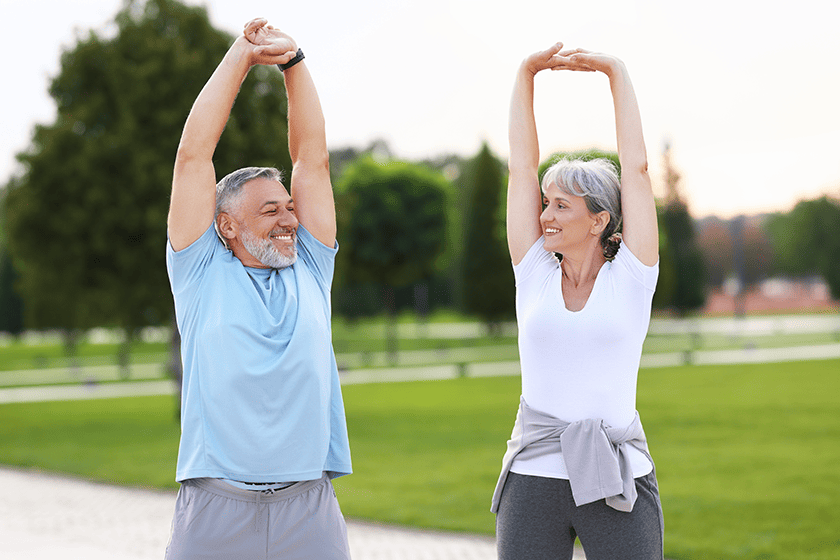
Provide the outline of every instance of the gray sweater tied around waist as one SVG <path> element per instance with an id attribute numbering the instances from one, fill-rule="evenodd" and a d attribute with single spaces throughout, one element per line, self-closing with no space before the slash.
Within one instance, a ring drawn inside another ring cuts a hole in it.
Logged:
<path id="1" fill-rule="evenodd" d="M 531 409 L 522 397 L 514 428 L 503 459 L 502 471 L 493 496 L 491 511 L 497 513 L 502 492 L 514 459 L 518 456 L 525 459 L 541 456 L 561 449 L 567 470 L 574 500 L 577 506 L 604 499 L 609 506 L 619 511 L 630 512 L 635 504 L 637 494 L 627 446 L 635 447 L 651 460 L 638 411 L 629 427 L 619 429 L 608 426 L 600 419 L 589 419 L 573 422 L 566 422 L 543 412 Z"/>

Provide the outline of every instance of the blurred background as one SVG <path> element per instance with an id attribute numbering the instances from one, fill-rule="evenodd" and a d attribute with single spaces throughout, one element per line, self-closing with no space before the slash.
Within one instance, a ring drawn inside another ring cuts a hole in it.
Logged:
<path id="1" fill-rule="evenodd" d="M 597 9 L 530 1 L 488 9 L 480 2 L 364 2 L 284 5 L 256 0 L 195 2 L 93 0 L 70 2 L 15 3 L 2 1 L 4 67 L 15 82 L 5 88 L 4 133 L 0 139 L 0 175 L 4 210 L 0 240 L 2 331 L 16 334 L 27 328 L 83 329 L 103 325 L 122 327 L 130 339 L 140 327 L 168 324 L 171 313 L 162 253 L 171 165 L 183 121 L 195 96 L 244 22 L 258 15 L 291 32 L 305 49 L 326 110 L 334 179 L 342 218 L 342 256 L 334 294 L 337 315 L 355 317 L 411 308 L 422 314 L 442 307 L 492 320 L 513 318 L 503 228 L 507 104 L 514 71 L 523 56 L 557 41 L 621 55 L 632 73 L 641 105 L 653 180 L 662 211 L 663 270 L 655 307 L 666 312 L 742 312 L 748 309 L 825 308 L 840 294 L 836 272 L 840 151 L 840 67 L 825 62 L 840 49 L 825 3 L 805 1 L 794 10 L 751 2 L 711 2 L 701 10 L 665 2 L 602 2 Z M 614 150 L 614 125 L 608 86 L 604 76 L 561 73 L 538 77 L 537 114 L 543 155 L 593 150 L 608 154 Z M 243 89 L 216 157 L 219 177 L 242 165 L 259 164 L 288 168 L 282 78 L 271 68 L 258 68 Z M 394 255 L 376 272 L 358 257 L 377 239 Z M 390 207 L 392 221 L 380 208 L 363 217 L 350 201 L 357 190 Z M 395 244 L 396 226 L 417 233 L 416 218 L 429 233 Z M 489 296 L 473 276 L 495 285 L 500 294 Z M 389 181 L 394 185 L 385 199 L 376 191 Z M 361 185 L 374 169 L 383 176 Z"/>
<path id="2" fill-rule="evenodd" d="M 716 0 L 699 5 L 661 1 L 569 3 L 528 0 L 496 6 L 472 0 L 317 2 L 118 0 L 0 2 L 5 87 L 0 157 L 0 405 L 7 427 L 35 416 L 5 403 L 37 398 L 7 391 L 76 385 L 90 391 L 127 382 L 140 394 L 177 393 L 180 366 L 171 295 L 164 265 L 165 225 L 174 154 L 190 106 L 245 21 L 261 15 L 296 38 L 316 81 L 326 118 L 341 243 L 333 289 L 334 343 L 344 383 L 518 375 L 513 280 L 504 232 L 508 101 L 516 68 L 523 57 L 557 42 L 616 54 L 628 65 L 639 99 L 660 220 L 660 278 L 642 367 L 686 368 L 706 364 L 829 359 L 820 375 L 836 384 L 840 337 L 840 71 L 836 8 L 822 1 L 804 0 L 795 6 Z M 535 106 L 544 167 L 562 155 L 616 159 L 611 95 L 605 76 L 561 72 L 538 76 Z M 245 81 L 215 156 L 218 177 L 245 165 L 269 165 L 290 171 L 282 75 L 275 68 L 259 67 Z M 131 484 L 132 478 L 61 464 L 26 452 L 45 432 L 16 432 L 0 462 L 64 470 Z M 436 524 L 401 514 L 387 515 L 360 507 L 358 515 L 409 524 Z M 749 554 L 714 549 L 708 557 L 764 557 L 763 528 Z M 673 557 L 696 557 L 697 545 L 677 542 Z M 493 531 L 485 518 L 456 530 Z M 351 433 L 361 436 L 368 420 L 355 422 L 348 404 Z M 152 485 L 173 486 L 169 465 Z M 489 441 L 502 445 L 509 418 Z M 685 520 L 696 519 L 696 511 L 685 505 Z"/>

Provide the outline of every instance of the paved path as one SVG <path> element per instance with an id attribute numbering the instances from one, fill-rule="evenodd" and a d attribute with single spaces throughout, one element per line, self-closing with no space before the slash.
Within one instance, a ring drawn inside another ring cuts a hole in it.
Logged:
<path id="1" fill-rule="evenodd" d="M 0 467 L 0 557 L 4 560 L 160 560 L 167 544 L 175 498 L 175 493 L 105 485 L 56 475 Z M 348 532 L 353 560 L 496 560 L 494 539 L 486 537 L 406 529 L 349 520 Z M 579 550 L 574 559 L 581 560 L 585 557 Z"/>

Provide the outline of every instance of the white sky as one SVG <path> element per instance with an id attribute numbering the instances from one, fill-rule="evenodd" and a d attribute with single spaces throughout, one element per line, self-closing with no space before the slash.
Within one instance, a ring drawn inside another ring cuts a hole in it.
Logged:
<path id="1" fill-rule="evenodd" d="M 840 4 L 823 0 L 801 0 L 770 7 L 769 2 L 754 0 L 707 0 L 703 3 L 668 0 L 604 0 L 600 2 L 449 0 L 346 0 L 281 2 L 276 0 L 187 0 L 191 4 L 207 5 L 213 25 L 237 34 L 246 20 L 260 15 L 290 33 L 304 50 L 323 101 L 330 147 L 365 147 L 372 139 L 385 138 L 398 158 L 417 159 L 448 153 L 472 156 L 486 139 L 499 157 L 507 157 L 507 108 L 515 70 L 523 57 L 556 41 L 618 55 L 629 67 L 640 103 L 651 170 L 657 192 L 662 190 L 662 147 L 667 140 L 671 144 L 672 161 L 683 176 L 682 190 L 695 217 L 714 213 L 724 217 L 790 208 L 798 199 L 840 193 Z M 55 109 L 46 87 L 58 70 L 60 53 L 88 29 L 104 30 L 122 4 L 122 0 L 0 0 L 0 49 L 4 78 L 0 146 L 0 184 L 18 169 L 13 155 L 29 146 L 34 123 L 52 123 Z M 555 151 L 594 147 L 614 149 L 614 122 L 607 81 L 603 75 L 556 72 L 538 76 L 536 101 L 542 158 Z"/>

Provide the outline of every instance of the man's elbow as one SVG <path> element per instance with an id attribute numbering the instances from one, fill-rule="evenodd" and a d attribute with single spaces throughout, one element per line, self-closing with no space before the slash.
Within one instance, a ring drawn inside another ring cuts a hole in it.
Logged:
<path id="1" fill-rule="evenodd" d="M 329 174 L 330 165 L 329 158 L 329 154 L 327 150 L 315 150 L 298 153 L 293 163 L 293 170 L 308 170 L 313 173 L 317 172 Z"/>
<path id="2" fill-rule="evenodd" d="M 181 142 L 177 149 L 175 158 L 176 166 L 179 164 L 187 164 L 199 162 L 212 162 L 212 151 L 208 153 L 206 150 L 199 146 L 196 146 L 190 143 Z"/>

